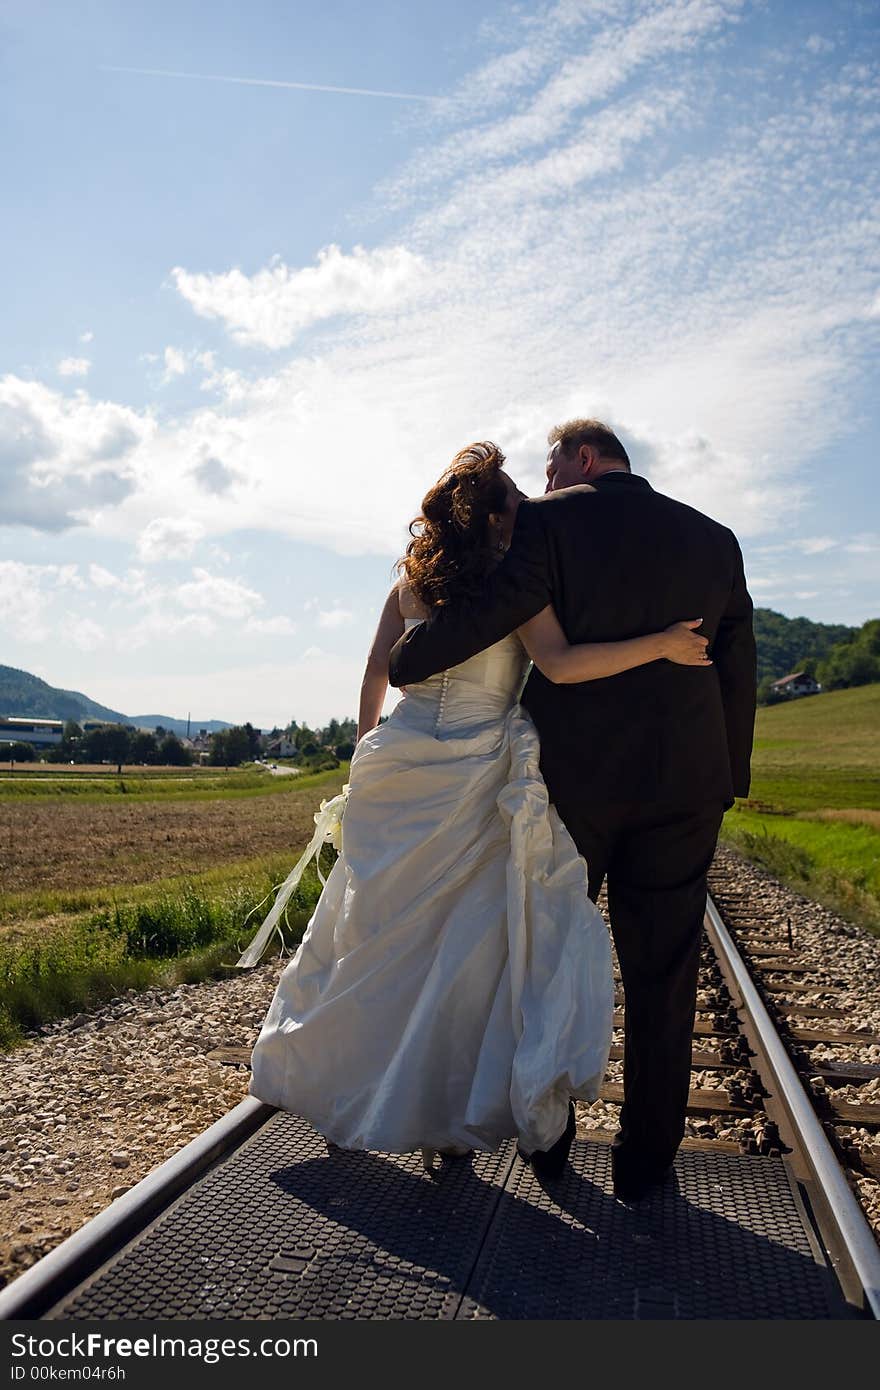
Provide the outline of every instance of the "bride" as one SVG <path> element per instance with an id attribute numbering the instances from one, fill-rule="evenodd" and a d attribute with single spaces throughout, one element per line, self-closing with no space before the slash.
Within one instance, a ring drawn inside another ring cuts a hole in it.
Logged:
<path id="1" fill-rule="evenodd" d="M 706 665 L 705 642 L 685 621 L 657 634 L 614 643 L 569 646 L 551 605 L 510 635 L 465 662 L 409 688 L 381 726 L 390 650 L 406 628 L 428 618 L 433 608 L 479 588 L 509 544 L 521 492 L 503 470 L 504 456 L 493 443 L 476 443 L 461 451 L 424 499 L 367 658 L 342 834 L 342 847 L 298 949 L 282 974 L 253 1053 L 250 1094 L 308 1119 L 327 1140 L 342 1147 L 402 1153 L 420 1149 L 427 1169 L 436 1155 L 493 1149 L 516 1136 L 520 1153 L 548 1177 L 562 1170 L 574 1132 L 573 1098 L 596 1099 L 609 1057 L 614 1008 L 609 930 L 587 892 L 587 866 L 549 799 L 539 768 L 539 736 L 519 700 L 530 659 L 555 683 L 600 679 L 657 659 Z"/>

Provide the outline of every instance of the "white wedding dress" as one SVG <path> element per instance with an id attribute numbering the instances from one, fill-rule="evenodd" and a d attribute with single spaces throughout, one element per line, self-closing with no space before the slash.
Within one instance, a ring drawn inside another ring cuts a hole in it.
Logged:
<path id="1" fill-rule="evenodd" d="M 513 633 L 467 661 L 408 688 L 386 722 L 361 737 L 353 754 L 341 849 L 296 955 L 284 969 L 253 1053 L 250 1094 L 307 1118 L 325 1137 L 343 1147 L 401 1153 L 424 1147 L 491 1150 L 515 1135 L 526 1152 L 550 1147 L 566 1126 L 568 1097 L 595 1100 L 608 1062 L 614 1005 L 609 929 L 587 895 L 587 868 L 549 799 L 539 768 L 539 739 L 530 717 L 518 703 L 529 658 Z"/>

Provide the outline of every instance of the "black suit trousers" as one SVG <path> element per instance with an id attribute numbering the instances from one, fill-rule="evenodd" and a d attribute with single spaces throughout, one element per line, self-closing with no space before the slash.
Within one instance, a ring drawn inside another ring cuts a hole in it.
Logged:
<path id="1" fill-rule="evenodd" d="M 556 807 L 589 868 L 589 893 L 595 902 L 606 876 L 610 922 L 625 995 L 625 1094 L 613 1156 L 615 1175 L 628 1179 L 659 1174 L 670 1165 L 683 1136 L 690 1079 L 692 1041 L 701 940 L 707 892 L 706 878 L 715 849 L 724 809 L 717 803 L 688 811 L 660 806 L 565 804 L 556 800 Z"/>

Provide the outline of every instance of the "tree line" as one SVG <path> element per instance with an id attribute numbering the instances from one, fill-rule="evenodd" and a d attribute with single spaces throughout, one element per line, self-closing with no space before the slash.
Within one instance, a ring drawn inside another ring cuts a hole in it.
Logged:
<path id="1" fill-rule="evenodd" d="M 138 730 L 129 725 L 109 724 L 85 731 L 74 719 L 64 723 L 61 743 L 38 750 L 33 744 L 22 742 L 2 745 L 3 761 L 32 761 L 41 757 L 52 763 L 96 764 L 115 763 L 120 771 L 123 765 L 189 766 L 195 761 L 193 752 L 172 732 L 158 726 L 154 732 Z M 284 735 L 294 746 L 291 760 L 308 772 L 332 769 L 351 757 L 356 743 L 356 721 L 350 717 L 341 721 L 334 718 L 325 727 L 314 728 L 291 719 L 285 729 L 275 728 L 268 737 L 269 742 Z M 208 761 L 213 766 L 236 767 L 263 756 L 263 743 L 259 731 L 248 722 L 212 733 L 208 740 Z"/>
<path id="2" fill-rule="evenodd" d="M 85 731 L 76 721 L 68 720 L 64 725 L 61 742 L 41 752 L 48 762 L 85 764 L 116 763 L 119 768 L 125 764 L 132 765 L 189 766 L 193 760 L 193 754 L 172 731 L 168 731 L 160 726 L 153 732 L 141 730 L 122 724 L 107 724 Z"/>
<path id="3" fill-rule="evenodd" d="M 848 629 L 846 639 L 833 644 L 822 644 L 822 650 L 805 653 L 790 663 L 788 671 L 783 671 L 782 675 L 800 671 L 818 682 L 825 691 L 864 685 L 880 681 L 880 618 L 866 621 L 859 629 Z M 758 701 L 762 704 L 771 704 L 786 698 L 777 694 L 772 688 L 772 681 L 780 677 L 766 675 L 758 685 Z"/>

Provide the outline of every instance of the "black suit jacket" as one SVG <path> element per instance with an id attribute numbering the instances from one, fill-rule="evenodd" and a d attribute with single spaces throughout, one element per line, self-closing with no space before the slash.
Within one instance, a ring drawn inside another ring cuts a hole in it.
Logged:
<path id="1" fill-rule="evenodd" d="M 510 548 L 479 596 L 436 609 L 429 621 L 408 630 L 391 651 L 389 675 L 392 686 L 416 683 L 485 649 L 551 603 L 570 644 L 613 641 L 659 631 L 675 621 L 701 617 L 714 665 L 704 668 L 686 667 L 662 660 L 607 678 L 576 684 L 553 684 L 534 667 L 521 696 L 541 739 L 541 767 L 552 800 L 565 805 L 652 803 L 685 809 L 748 795 L 756 693 L 756 663 L 751 601 L 745 583 L 741 552 L 734 533 L 694 509 L 655 491 L 645 479 L 621 471 L 602 476 L 592 488 L 577 486 L 520 502 Z"/>

